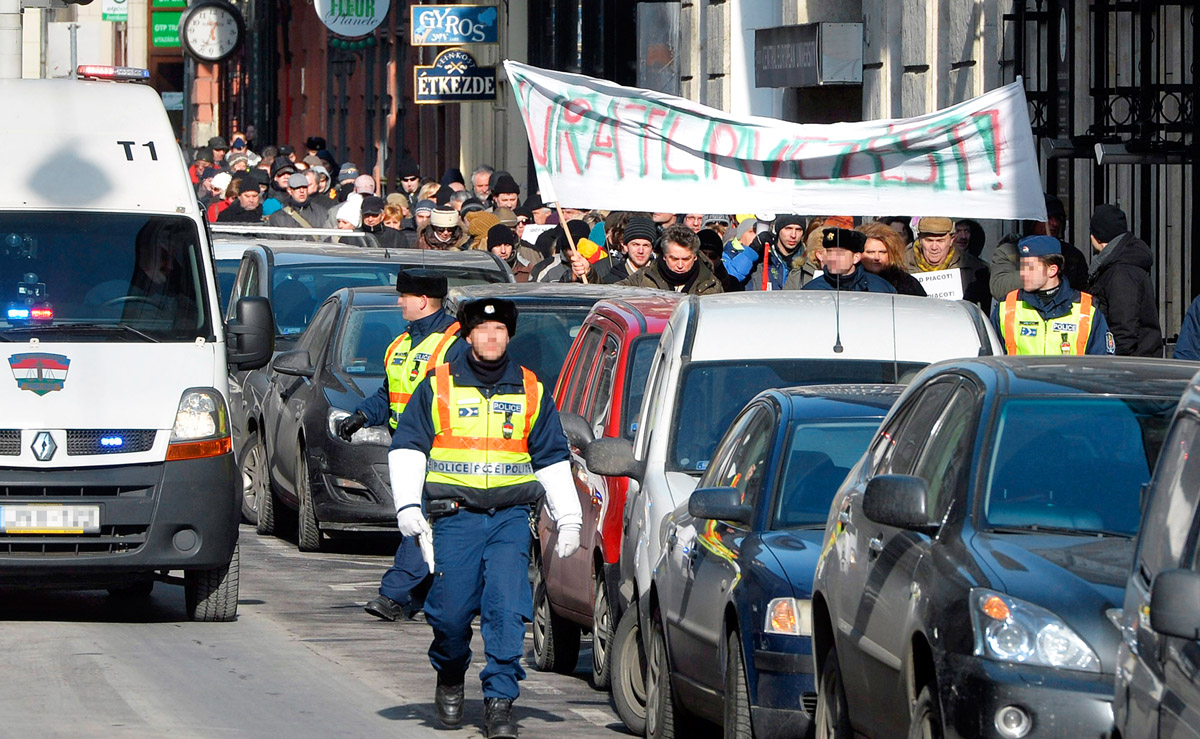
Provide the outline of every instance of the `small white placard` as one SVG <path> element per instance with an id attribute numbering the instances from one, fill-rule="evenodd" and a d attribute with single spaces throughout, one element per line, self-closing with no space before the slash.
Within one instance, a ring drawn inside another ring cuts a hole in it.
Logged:
<path id="1" fill-rule="evenodd" d="M 963 300 L 963 290 L 961 269 L 948 269 L 929 272 L 918 272 L 912 274 L 922 285 L 929 297 L 951 300 Z"/>

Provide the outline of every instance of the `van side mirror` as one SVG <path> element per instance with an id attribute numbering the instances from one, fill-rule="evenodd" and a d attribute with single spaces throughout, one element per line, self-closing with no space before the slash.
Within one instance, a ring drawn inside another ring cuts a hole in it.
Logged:
<path id="1" fill-rule="evenodd" d="M 589 472 L 611 477 L 627 477 L 640 480 L 644 473 L 644 464 L 634 458 L 632 445 L 628 440 L 621 438 L 602 438 L 594 441 L 588 445 L 584 451 L 584 456 Z"/>
<path id="2" fill-rule="evenodd" d="M 748 524 L 752 516 L 752 509 L 741 502 L 741 494 L 737 489 L 730 487 L 713 487 L 694 490 L 688 500 L 688 512 L 693 518 L 734 522 Z"/>
<path id="3" fill-rule="evenodd" d="M 904 475 L 879 475 L 868 481 L 862 501 L 863 513 L 870 521 L 895 528 L 929 533 L 937 527 L 930 522 L 927 508 L 928 486 L 922 478 Z"/>
<path id="4" fill-rule="evenodd" d="M 1150 599 L 1150 616 L 1151 626 L 1154 631 L 1167 635 L 1189 640 L 1200 640 L 1200 573 L 1184 569 L 1161 571 L 1153 582 Z"/>
<path id="5" fill-rule="evenodd" d="M 311 378 L 315 375 L 315 370 L 310 363 L 308 351 L 304 350 L 295 350 L 279 354 L 271 363 L 271 369 L 280 374 L 292 376 Z"/>
<path id="6" fill-rule="evenodd" d="M 559 415 L 562 427 L 571 445 L 581 450 L 585 449 L 594 439 L 591 426 L 581 415 L 570 412 L 560 412 Z"/>
<path id="7" fill-rule="evenodd" d="M 240 298 L 235 305 L 235 318 L 227 322 L 225 330 L 227 362 L 236 371 L 254 370 L 266 366 L 274 350 L 275 326 L 272 309 L 268 300 L 260 295 Z"/>

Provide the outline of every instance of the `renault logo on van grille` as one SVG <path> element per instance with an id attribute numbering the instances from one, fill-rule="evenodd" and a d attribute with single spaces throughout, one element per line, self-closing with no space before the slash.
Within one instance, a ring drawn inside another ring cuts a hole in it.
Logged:
<path id="1" fill-rule="evenodd" d="M 57 450 L 57 445 L 48 431 L 40 431 L 35 436 L 31 448 L 37 460 L 45 462 L 50 460 Z"/>

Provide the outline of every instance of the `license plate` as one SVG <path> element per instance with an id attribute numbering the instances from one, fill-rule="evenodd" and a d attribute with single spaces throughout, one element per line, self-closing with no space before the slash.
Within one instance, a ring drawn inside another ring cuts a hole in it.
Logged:
<path id="1" fill-rule="evenodd" d="M 100 505 L 6 505 L 0 507 L 0 532 L 7 533 L 36 534 L 73 534 L 100 533 Z"/>

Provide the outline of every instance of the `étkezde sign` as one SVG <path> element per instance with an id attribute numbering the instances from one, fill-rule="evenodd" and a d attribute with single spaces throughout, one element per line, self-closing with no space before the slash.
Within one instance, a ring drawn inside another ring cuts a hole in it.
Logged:
<path id="1" fill-rule="evenodd" d="M 493 101 L 496 95 L 496 71 L 494 67 L 480 67 L 469 53 L 460 49 L 449 49 L 439 54 L 432 66 L 415 66 L 415 102 L 421 104 Z"/>
<path id="2" fill-rule="evenodd" d="M 410 5 L 411 15 L 411 44 L 417 46 L 457 45 L 483 43 L 498 43 L 498 11 L 495 5 Z"/>
<path id="3" fill-rule="evenodd" d="M 358 37 L 373 32 L 383 21 L 389 9 L 390 0 L 314 0 L 313 4 L 320 20 L 332 33 L 347 37 Z"/>

